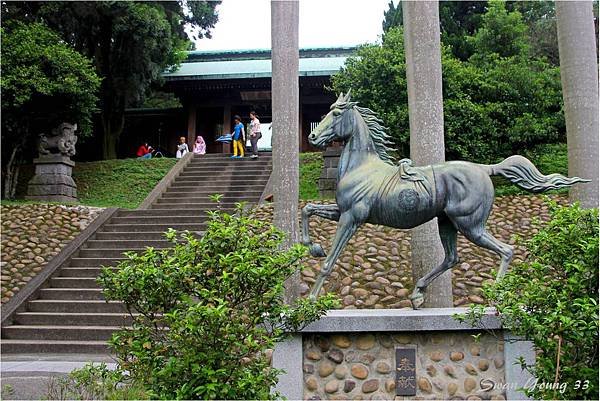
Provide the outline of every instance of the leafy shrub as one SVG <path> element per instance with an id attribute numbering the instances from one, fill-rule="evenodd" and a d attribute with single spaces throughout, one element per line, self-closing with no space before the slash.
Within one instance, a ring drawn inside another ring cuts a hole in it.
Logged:
<path id="1" fill-rule="evenodd" d="M 299 198 L 302 200 L 319 199 L 318 182 L 323 166 L 323 158 L 321 152 L 309 152 L 300 154 L 300 169 L 299 173 L 300 178 L 299 187 Z"/>
<path id="2" fill-rule="evenodd" d="M 249 218 L 240 203 L 235 216 L 218 211 L 211 211 L 206 233 L 199 239 L 189 232 L 178 235 L 173 229 L 166 234 L 174 246 L 163 250 L 149 248 L 142 254 L 129 253 L 117 269 L 104 269 L 100 278 L 107 299 L 122 300 L 133 314 L 133 328 L 116 332 L 111 341 L 122 369 L 127 370 L 135 381 L 142 383 L 156 397 L 166 399 L 269 399 L 278 395 L 269 393 L 280 371 L 270 367 L 269 351 L 288 334 L 315 320 L 338 302 L 331 296 L 321 297 L 314 302 L 302 298 L 290 306 L 284 303 L 284 281 L 297 270 L 306 249 L 298 245 L 286 251 L 279 250 L 285 234 L 269 224 Z"/>
<path id="3" fill-rule="evenodd" d="M 521 153 L 541 143 L 553 143 L 565 140 L 565 131 L 559 70 L 542 59 L 531 58 L 528 51 L 526 27 L 518 11 L 508 12 L 503 2 L 493 2 L 484 16 L 482 25 L 473 37 L 462 37 L 474 46 L 475 53 L 467 60 L 461 60 L 453 56 L 451 47 L 443 46 L 441 56 L 444 111 L 444 123 L 446 159 L 490 163 L 499 158 Z M 387 30 L 381 45 L 367 45 L 358 49 L 355 57 L 350 57 L 341 71 L 332 77 L 332 89 L 337 92 L 352 89 L 353 99 L 376 112 L 389 128 L 396 148 L 402 157 L 409 157 L 409 128 L 407 88 L 403 32 L 401 26 Z"/>
<path id="4" fill-rule="evenodd" d="M 90 363 L 79 369 L 74 370 L 64 377 L 51 378 L 48 384 L 48 388 L 47 399 L 52 400 L 132 400 L 149 399 L 143 388 L 131 381 L 126 373 L 122 371 L 109 369 L 105 363 L 96 364 Z"/>
<path id="5" fill-rule="evenodd" d="M 504 327 L 532 342 L 538 350 L 535 364 L 531 366 L 522 365 L 532 373 L 539 383 L 557 384 L 555 390 L 540 386 L 525 389 L 527 394 L 535 399 L 598 399 L 598 379 L 599 375 L 598 352 L 598 300 L 599 248 L 598 209 L 583 210 L 577 205 L 569 207 L 560 207 L 551 201 L 552 220 L 528 242 L 529 257 L 526 262 L 515 265 L 499 283 L 484 287 L 485 295 L 500 314 Z M 473 306 L 468 315 L 473 322 L 477 322 L 483 310 L 481 306 Z"/>

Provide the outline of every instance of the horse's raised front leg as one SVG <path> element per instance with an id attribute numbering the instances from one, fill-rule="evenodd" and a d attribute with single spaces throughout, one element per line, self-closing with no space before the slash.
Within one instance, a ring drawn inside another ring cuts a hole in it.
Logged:
<path id="1" fill-rule="evenodd" d="M 357 219 L 351 210 L 341 214 L 330 254 L 323 263 L 322 268 L 310 294 L 310 299 L 315 299 L 318 295 L 322 287 L 325 280 L 330 274 L 341 252 L 350 239 L 364 221 L 364 219 Z"/>
<path id="2" fill-rule="evenodd" d="M 435 279 L 447 270 L 451 268 L 458 263 L 459 260 L 457 252 L 457 231 L 453 224 L 446 218 L 440 217 L 438 220 L 438 231 L 445 253 L 445 257 L 442 263 L 417 281 L 413 292 L 410 297 L 413 309 L 417 309 L 424 303 L 424 294 L 428 285 Z"/>
<path id="3" fill-rule="evenodd" d="M 302 238 L 301 243 L 304 245 L 309 247 L 310 254 L 314 257 L 323 257 L 327 256 L 320 244 L 315 244 L 310 240 L 309 231 L 309 216 L 316 215 L 330 220 L 339 221 L 340 216 L 339 207 L 335 204 L 321 205 L 308 203 L 302 210 L 301 216 L 302 224 Z"/>

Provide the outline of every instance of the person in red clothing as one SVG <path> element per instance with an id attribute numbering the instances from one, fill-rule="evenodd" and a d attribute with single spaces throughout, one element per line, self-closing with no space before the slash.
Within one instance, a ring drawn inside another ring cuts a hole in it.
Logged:
<path id="1" fill-rule="evenodd" d="M 147 144 L 149 143 L 143 143 L 138 149 L 136 153 L 139 159 L 140 158 L 148 159 L 152 158 L 152 147 Z"/>

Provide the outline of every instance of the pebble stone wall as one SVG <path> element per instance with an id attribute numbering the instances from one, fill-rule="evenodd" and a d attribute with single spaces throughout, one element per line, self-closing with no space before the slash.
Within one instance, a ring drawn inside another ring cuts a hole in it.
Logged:
<path id="1" fill-rule="evenodd" d="M 409 299 L 413 286 L 413 279 L 411 270 L 410 231 L 368 224 L 364 224 L 354 236 L 345 248 L 325 285 L 325 291 L 337 293 L 342 301 L 344 309 L 412 308 Z M 514 235 L 524 238 L 529 238 L 539 230 L 534 220 L 538 219 L 542 223 L 549 220 L 549 211 L 543 196 L 504 196 L 496 199 L 487 227 L 494 236 L 504 242 L 515 245 L 514 262 L 522 261 L 526 255 L 525 247 L 516 241 Z M 499 265 L 499 258 L 493 253 L 485 249 L 478 247 L 459 234 L 458 243 L 458 252 L 461 262 L 452 269 L 454 306 L 465 306 L 472 303 L 485 304 L 481 288 L 484 282 L 491 280 Z M 331 248 L 331 243 L 336 230 L 336 223 L 314 216 L 310 220 L 310 236 L 314 242 L 322 244 L 327 253 Z M 305 260 L 306 267 L 302 273 L 302 290 L 305 294 L 315 281 L 323 259 L 309 258 Z M 272 221 L 272 205 L 267 204 L 259 207 L 255 212 L 257 217 Z M 552 194 L 550 197 L 561 204 L 567 204 L 567 197 Z M 330 201 L 318 201 L 314 203 L 333 203 Z"/>
<path id="2" fill-rule="evenodd" d="M 2 218 L 0 239 L 1 245 L 0 274 L 1 290 L 1 302 L 4 304 L 29 282 L 36 274 L 40 272 L 49 260 L 53 257 L 81 231 L 91 223 L 103 209 L 94 207 L 82 206 L 68 206 L 49 204 L 26 204 L 22 205 L 1 205 L 0 212 Z"/>
<path id="3" fill-rule="evenodd" d="M 416 334 L 408 333 L 396 334 L 382 333 L 349 335 L 345 334 L 309 335 L 304 337 L 303 346 L 304 398 L 308 400 L 395 400 L 504 400 L 506 395 L 501 385 L 505 382 L 503 341 L 500 334 L 498 338 L 494 334 L 482 333 L 476 338 L 470 333 L 461 332 L 427 333 L 420 332 Z M 408 397 L 396 396 L 395 379 L 395 347 L 417 347 L 416 372 L 416 396 Z"/>

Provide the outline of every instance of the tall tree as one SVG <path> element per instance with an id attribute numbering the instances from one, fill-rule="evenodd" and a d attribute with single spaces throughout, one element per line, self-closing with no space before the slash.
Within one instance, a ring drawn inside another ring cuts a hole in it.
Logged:
<path id="1" fill-rule="evenodd" d="M 581 1 L 579 2 L 557 2 L 556 6 L 559 50 L 567 135 L 569 174 L 591 179 L 591 183 L 576 186 L 570 190 L 571 200 L 581 202 L 582 206 L 589 208 L 597 208 L 599 184 L 598 177 L 598 165 L 599 161 L 598 146 L 599 119 L 598 115 L 599 97 L 598 63 L 596 50 L 596 41 L 594 29 L 594 21 L 591 2 Z"/>
<path id="2" fill-rule="evenodd" d="M 442 89 L 442 71 L 438 1 L 411 1 L 402 3 L 404 23 L 404 39 L 406 59 L 406 71 L 410 133 L 410 154 L 416 165 L 426 165 L 445 161 Z M 438 223 L 436 219 L 411 230 L 411 245 L 413 278 L 416 280 L 424 276 L 444 261 L 444 253 L 438 232 Z M 416 302 L 424 302 L 425 307 L 453 307 L 451 271 L 445 271 L 429 287 L 424 300 L 417 300 Z M 418 306 L 414 299 L 413 305 Z"/>
<path id="3" fill-rule="evenodd" d="M 2 52 L 0 63 L 2 74 L 0 78 L 2 121 L 2 171 L 4 187 L 3 197 L 9 198 L 13 197 L 18 174 L 18 166 L 24 150 L 35 148 L 35 137 L 41 133 L 47 133 L 62 122 L 78 123 L 80 135 L 89 135 L 91 131 L 91 117 L 97 102 L 96 93 L 100 85 L 100 81 L 90 61 L 59 39 L 61 38 L 43 25 L 38 23 L 24 24 L 20 22 L 12 22 L 5 25 L 0 31 Z"/>
<path id="4" fill-rule="evenodd" d="M 95 67 L 102 80 L 100 92 L 100 118 L 102 126 L 102 156 L 107 159 L 116 158 L 118 141 L 124 125 L 124 112 L 126 108 L 141 104 L 151 84 L 161 79 L 161 71 L 176 65 L 184 58 L 183 50 L 189 49 L 191 45 L 185 31 L 186 26 L 191 26 L 196 37 L 210 37 L 210 30 L 217 21 L 216 7 L 219 1 L 182 1 L 160 2 L 107 1 L 99 2 L 59 2 L 3 3 L 3 10 L 6 18 L 43 21 L 51 28 L 61 34 L 62 38 L 80 52 L 92 59 Z"/>
<path id="5" fill-rule="evenodd" d="M 486 10 L 486 1 L 441 1 L 439 4 L 439 14 L 442 43 L 452 46 L 453 55 L 465 61 L 473 52 L 470 44 L 464 40 L 465 36 L 472 35 L 480 25 L 482 15 Z M 402 26 L 403 22 L 402 9 L 400 5 L 396 6 L 393 0 L 391 0 L 388 6 L 388 10 L 384 12 L 384 19 L 382 23 L 384 34 L 392 27 Z"/>

